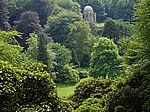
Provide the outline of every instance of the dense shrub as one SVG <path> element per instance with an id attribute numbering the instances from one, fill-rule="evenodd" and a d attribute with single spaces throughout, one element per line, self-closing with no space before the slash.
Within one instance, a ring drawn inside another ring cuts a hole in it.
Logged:
<path id="1" fill-rule="evenodd" d="M 59 110 L 58 106 L 59 104 L 59 99 L 57 96 L 56 90 L 55 89 L 55 85 L 50 77 L 49 73 L 37 71 L 36 70 L 32 71 L 28 70 L 22 70 L 14 67 L 6 62 L 0 61 L 0 102 L 1 102 L 0 106 L 0 110 L 4 112 L 9 111 L 15 111 L 22 106 L 27 105 L 30 107 L 31 104 L 35 106 L 41 106 L 43 109 L 45 105 L 49 106 L 45 108 L 49 108 L 48 109 L 55 112 Z"/>
<path id="2" fill-rule="evenodd" d="M 111 79 L 104 79 L 100 78 L 94 79 L 95 78 L 91 78 L 89 79 L 79 83 L 76 88 L 72 97 L 71 98 L 74 103 L 74 107 L 76 108 L 82 104 L 82 102 L 91 97 L 101 98 L 102 96 L 103 95 L 109 92 L 112 89 L 109 89 L 110 85 L 111 85 L 112 81 Z"/>
<path id="3" fill-rule="evenodd" d="M 100 99 L 94 98 L 90 98 L 88 99 L 84 102 L 83 102 L 81 106 L 78 107 L 80 108 L 78 108 L 73 112 L 99 112 L 101 110 L 101 106 L 100 101 L 101 103 Z"/>
<path id="4" fill-rule="evenodd" d="M 72 112 L 73 110 L 73 103 L 70 101 L 61 99 L 60 101 L 60 105 L 58 106 L 60 106 L 60 110 L 62 110 L 59 112 Z"/>

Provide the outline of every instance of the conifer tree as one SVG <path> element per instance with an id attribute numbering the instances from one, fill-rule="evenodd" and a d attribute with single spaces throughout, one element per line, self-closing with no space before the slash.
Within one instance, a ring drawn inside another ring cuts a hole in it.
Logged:
<path id="1" fill-rule="evenodd" d="M 38 41 L 38 53 L 39 51 L 38 57 L 38 61 L 41 61 L 43 64 L 48 65 L 48 59 L 47 46 L 47 41 L 46 36 L 43 32 L 43 34 L 40 34 L 38 38 L 39 38 Z"/>

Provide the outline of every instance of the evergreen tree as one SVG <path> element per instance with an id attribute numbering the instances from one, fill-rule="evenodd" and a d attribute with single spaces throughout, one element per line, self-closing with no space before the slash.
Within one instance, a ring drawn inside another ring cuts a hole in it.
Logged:
<path id="1" fill-rule="evenodd" d="M 46 35 L 44 34 L 40 34 L 38 38 L 39 38 L 38 42 L 39 40 L 38 45 L 38 53 L 39 51 L 38 57 L 38 61 L 40 61 L 46 65 L 48 65 L 48 59 L 47 46 L 47 42 Z"/>
<path id="2" fill-rule="evenodd" d="M 7 14 L 8 16 L 7 4 L 7 0 L 0 0 L 0 30 L 5 30 L 6 31 L 10 30 L 10 26 L 8 22 L 8 18 Z"/>

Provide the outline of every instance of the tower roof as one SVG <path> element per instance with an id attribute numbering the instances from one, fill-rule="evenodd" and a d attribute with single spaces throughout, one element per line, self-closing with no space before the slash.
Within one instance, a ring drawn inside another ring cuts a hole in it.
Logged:
<path id="1" fill-rule="evenodd" d="M 93 12 L 93 8 L 91 6 L 87 6 L 84 8 L 84 12 L 89 11 Z"/>

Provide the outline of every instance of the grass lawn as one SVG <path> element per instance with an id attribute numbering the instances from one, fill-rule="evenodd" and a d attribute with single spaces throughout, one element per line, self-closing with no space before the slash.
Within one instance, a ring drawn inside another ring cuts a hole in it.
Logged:
<path id="1" fill-rule="evenodd" d="M 76 86 L 76 84 L 57 84 L 57 91 L 59 96 L 62 97 L 67 97 L 74 93 L 74 90 Z"/>
<path id="2" fill-rule="evenodd" d="M 78 83 L 76 84 L 69 84 L 59 83 L 61 84 L 56 84 L 57 86 L 57 91 L 59 96 L 62 97 L 67 97 L 73 94 L 74 92 L 74 90 L 75 88 Z M 81 78 L 80 82 L 90 79 L 90 77 L 82 79 Z"/>
<path id="3" fill-rule="evenodd" d="M 104 23 L 96 23 L 96 26 L 99 27 L 104 27 Z"/>

